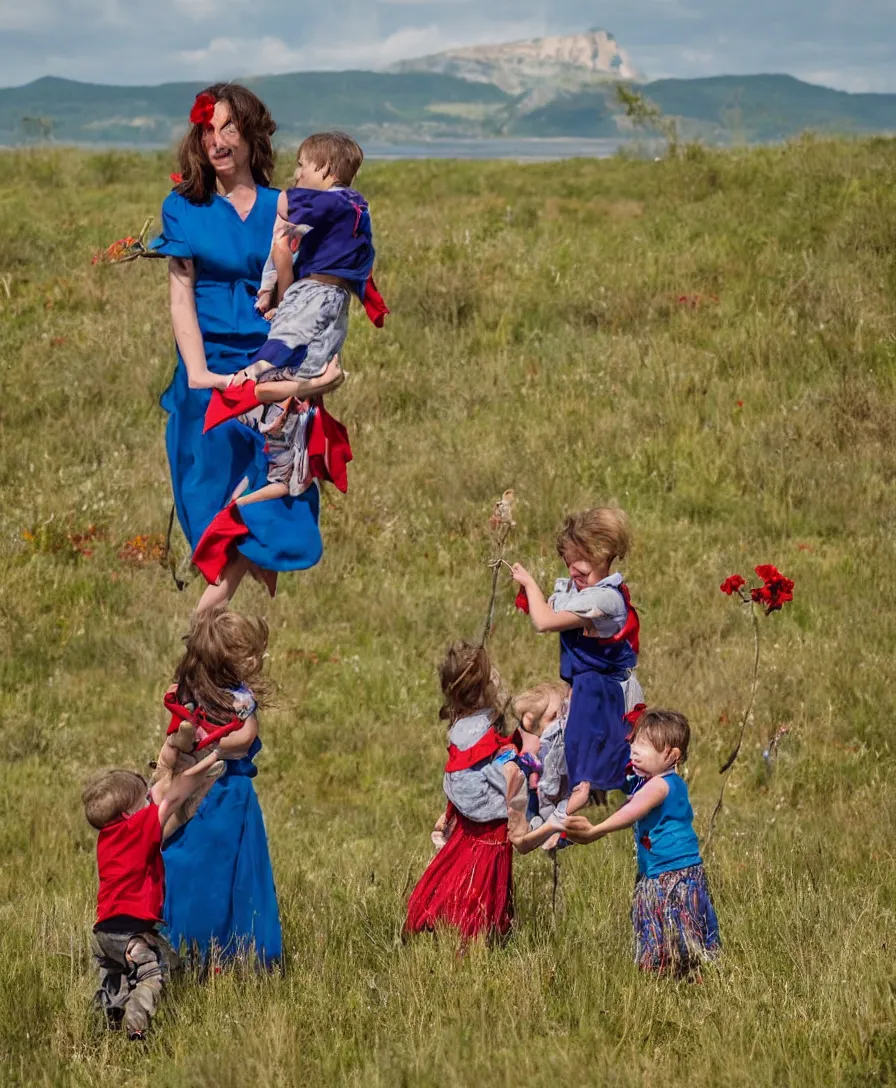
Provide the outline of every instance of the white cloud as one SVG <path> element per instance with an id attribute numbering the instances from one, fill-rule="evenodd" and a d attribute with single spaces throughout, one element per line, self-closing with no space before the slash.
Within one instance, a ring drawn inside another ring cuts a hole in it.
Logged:
<path id="1" fill-rule="evenodd" d="M 197 0 L 0 0 L 0 83 L 20 83 L 48 74 L 109 83 L 146 83 L 303 70 L 382 67 L 398 60 L 464 45 L 492 43 L 586 29 L 598 22 L 615 35 L 637 68 L 653 78 L 751 72 L 783 72 L 853 90 L 896 90 L 896 41 L 893 34 L 895 0 L 803 0 L 703 0 L 415 0 Z"/>

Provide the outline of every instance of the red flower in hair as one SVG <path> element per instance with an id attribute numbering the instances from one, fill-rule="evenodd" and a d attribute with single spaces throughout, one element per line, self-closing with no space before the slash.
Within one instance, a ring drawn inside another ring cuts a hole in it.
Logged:
<path id="1" fill-rule="evenodd" d="M 530 609 L 527 594 L 525 588 L 521 587 L 516 596 L 514 604 L 517 609 L 527 614 L 529 614 Z"/>
<path id="2" fill-rule="evenodd" d="M 183 177 L 181 173 L 175 173 L 170 173 L 169 178 L 174 185 L 178 185 L 182 183 Z"/>
<path id="3" fill-rule="evenodd" d="M 721 592 L 729 596 L 740 591 L 745 584 L 745 580 L 740 574 L 732 574 L 726 578 L 720 586 Z"/>
<path id="4" fill-rule="evenodd" d="M 772 564 L 755 566 L 755 573 L 762 579 L 764 584 L 760 587 L 751 590 L 751 599 L 764 607 L 767 614 L 780 609 L 784 604 L 793 600 L 794 581 L 783 576 Z"/>
<path id="5" fill-rule="evenodd" d="M 216 100 L 212 95 L 206 92 L 198 94 L 191 109 L 189 117 L 190 123 L 201 125 L 205 127 L 210 125 L 214 111 Z"/>

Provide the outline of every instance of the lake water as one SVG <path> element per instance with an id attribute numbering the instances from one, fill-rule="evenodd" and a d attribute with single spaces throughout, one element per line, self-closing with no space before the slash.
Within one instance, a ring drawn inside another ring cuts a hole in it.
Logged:
<path id="1" fill-rule="evenodd" d="M 577 157 L 606 158 L 615 154 L 618 149 L 630 141 L 613 139 L 577 139 L 573 138 L 533 139 L 493 138 L 489 139 L 435 139 L 430 141 L 401 143 L 364 142 L 365 158 L 384 160 L 413 159 L 507 159 L 519 161 L 550 161 Z"/>

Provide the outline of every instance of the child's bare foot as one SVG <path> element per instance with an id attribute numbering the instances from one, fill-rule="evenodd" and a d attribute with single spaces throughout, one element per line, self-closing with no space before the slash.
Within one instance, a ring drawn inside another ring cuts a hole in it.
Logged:
<path id="1" fill-rule="evenodd" d="M 189 753 L 193 751 L 196 739 L 196 729 L 192 722 L 186 721 L 182 721 L 179 725 L 176 733 L 170 735 L 167 742 L 175 749 L 180 752 Z"/>
<path id="2" fill-rule="evenodd" d="M 295 378 L 278 381 L 266 381 L 262 379 L 256 386 L 255 393 L 260 403 L 273 403 L 281 401 L 288 395 L 301 400 L 311 399 L 332 392 L 344 383 L 345 377 L 337 355 L 333 357 L 323 372 L 316 377 L 308 379 Z"/>

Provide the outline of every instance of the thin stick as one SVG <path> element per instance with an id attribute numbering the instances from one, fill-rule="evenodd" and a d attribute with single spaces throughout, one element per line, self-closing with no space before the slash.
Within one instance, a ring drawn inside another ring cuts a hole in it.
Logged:
<path id="1" fill-rule="evenodd" d="M 559 868 L 558 851 L 555 849 L 552 853 L 552 860 L 553 864 L 552 875 L 552 914 L 556 917 L 556 909 L 559 880 Z"/>
<path id="2" fill-rule="evenodd" d="M 753 603 L 749 602 L 753 630 L 754 654 L 749 700 L 743 715 L 737 741 L 730 755 L 720 769 L 719 773 L 724 776 L 718 800 L 711 816 L 707 840 L 707 850 L 710 844 L 715 828 L 717 818 L 722 808 L 725 789 L 730 775 L 727 774 L 730 770 L 738 757 L 755 701 L 758 685 L 759 663 L 760 655 L 759 625 L 756 607 Z"/>
<path id="3" fill-rule="evenodd" d="M 513 523 L 504 523 L 499 526 L 496 536 L 496 542 L 499 553 L 488 563 L 492 570 L 492 578 L 491 589 L 488 607 L 479 645 L 484 647 L 491 629 L 493 621 L 499 575 L 502 563 L 509 567 L 503 557 L 509 533 Z"/>

